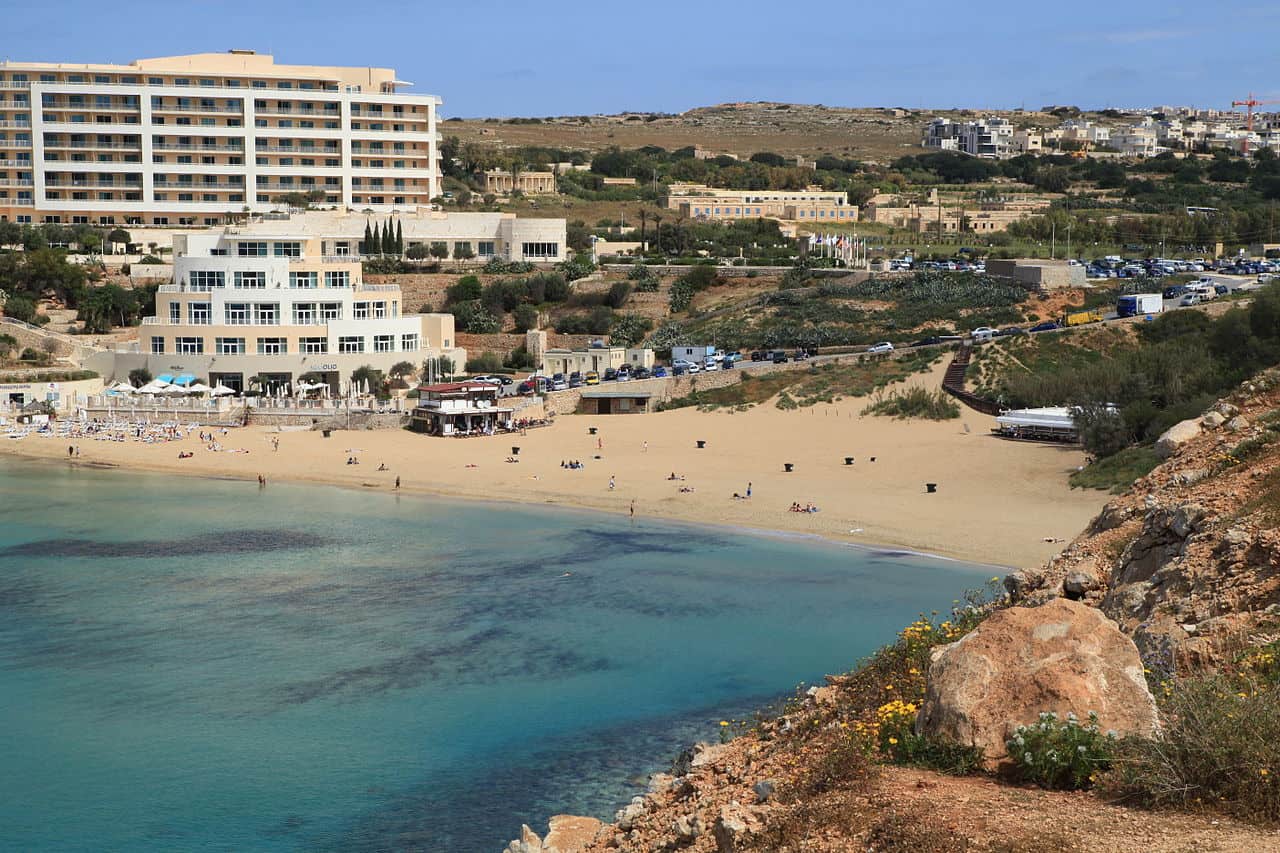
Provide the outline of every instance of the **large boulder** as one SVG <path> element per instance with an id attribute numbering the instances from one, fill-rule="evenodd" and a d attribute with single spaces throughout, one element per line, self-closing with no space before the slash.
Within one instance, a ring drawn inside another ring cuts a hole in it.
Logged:
<path id="1" fill-rule="evenodd" d="M 1146 685 L 1142 662 L 1135 644 L 1098 609 L 1059 597 L 1039 607 L 1011 607 L 992 614 L 976 629 L 958 641 L 935 650 L 929 670 L 926 695 L 916 726 L 923 735 L 982 748 L 991 768 L 1005 759 L 1005 743 L 1017 726 L 1034 722 L 1043 711 L 1082 716 L 1091 711 L 1098 713 L 1101 727 L 1123 734 L 1151 734 L 1157 727 L 1155 702 Z"/>
<path id="2" fill-rule="evenodd" d="M 1194 418 L 1179 422 L 1168 429 L 1157 439 L 1154 450 L 1161 459 L 1166 459 L 1174 455 L 1181 446 L 1195 438 L 1202 432 L 1202 425 L 1199 419 Z"/>

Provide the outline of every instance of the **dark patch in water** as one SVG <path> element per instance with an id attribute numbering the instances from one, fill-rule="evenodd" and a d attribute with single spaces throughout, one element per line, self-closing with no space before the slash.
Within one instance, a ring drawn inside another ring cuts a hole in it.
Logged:
<path id="1" fill-rule="evenodd" d="M 160 558 L 255 553 L 323 547 L 334 543 L 328 537 L 288 530 L 251 529 L 208 533 L 183 538 L 119 541 L 62 538 L 21 543 L 0 550 L 0 557 L 69 558 L 89 557 L 96 558 Z"/>

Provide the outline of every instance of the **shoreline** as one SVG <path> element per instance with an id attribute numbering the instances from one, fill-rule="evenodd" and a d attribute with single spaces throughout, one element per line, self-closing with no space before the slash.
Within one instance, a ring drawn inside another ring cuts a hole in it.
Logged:
<path id="1" fill-rule="evenodd" d="M 18 458 L 63 460 L 79 465 L 254 482 L 259 475 L 273 481 L 393 492 L 398 477 L 404 494 L 528 505 L 555 505 L 628 516 L 634 503 L 635 516 L 785 537 L 796 536 L 884 551 L 897 550 L 1008 570 L 1044 563 L 1076 536 L 1109 498 L 1107 493 L 1069 489 L 1066 476 L 1084 461 L 1080 449 L 999 441 L 986 434 L 994 420 L 970 411 L 954 421 L 902 421 L 863 415 L 864 399 L 851 398 L 786 412 L 764 403 L 745 411 L 684 409 L 642 415 L 562 416 L 552 425 L 520 435 L 458 439 L 432 438 L 403 430 L 335 431 L 328 440 L 316 431 L 276 432 L 274 427 L 254 426 L 214 430 L 225 452 L 210 451 L 195 435 L 163 443 L 31 436 L 0 442 L 0 453 Z M 818 506 L 820 512 L 789 512 L 793 504 Z M 79 445 L 82 457 L 68 461 L 67 444 Z M 581 461 L 581 468 L 565 468 L 565 461 Z M 925 482 L 937 482 L 936 492 L 927 492 Z M 194 455 L 178 460 L 180 450 Z"/>
<path id="2" fill-rule="evenodd" d="M 921 558 L 1002 572 L 1012 571 L 1018 567 L 921 550 L 905 544 L 874 542 L 846 539 L 815 532 L 796 531 L 710 520 L 690 520 L 672 516 L 651 515 L 637 520 L 649 520 L 672 526 L 704 529 L 722 533 L 737 533 L 778 540 L 792 540 L 824 546 L 849 548 L 875 555 L 894 557 L 900 556 Z M 515 508 L 544 507 L 593 515 L 598 514 L 614 518 L 626 516 L 622 510 L 550 499 L 541 502 L 485 497 L 463 492 L 448 493 L 425 489 L 402 489 L 398 492 L 390 492 L 389 497 L 403 495 L 414 498 L 440 499 L 453 498 L 473 504 Z M 62 459 L 49 455 L 0 452 L 0 456 L 8 456 L 37 465 L 64 463 L 66 467 L 152 475 L 174 473 L 159 466 L 129 469 L 118 463 Z M 378 484 L 353 485 L 320 478 L 297 478 L 279 477 L 276 481 L 292 486 L 320 486 L 348 492 L 357 492 L 372 488 L 381 488 Z M 254 484 L 254 477 L 220 474 L 183 472 L 183 476 L 199 480 Z"/>

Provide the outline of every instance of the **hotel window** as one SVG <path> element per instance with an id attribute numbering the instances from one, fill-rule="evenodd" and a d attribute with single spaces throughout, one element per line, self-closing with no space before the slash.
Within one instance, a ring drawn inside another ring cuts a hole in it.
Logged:
<path id="1" fill-rule="evenodd" d="M 181 303 L 176 301 L 169 304 L 169 322 L 176 324 L 181 322 Z"/>
<path id="2" fill-rule="evenodd" d="M 410 333 L 401 335 L 401 350 L 405 352 L 416 352 L 419 348 L 419 335 L 415 333 Z"/>
<path id="3" fill-rule="evenodd" d="M 310 325 L 316 323 L 318 317 L 315 303 L 295 303 L 292 310 L 293 325 Z"/>
<path id="4" fill-rule="evenodd" d="M 477 245 L 477 255 L 480 257 L 492 257 L 495 253 L 495 241 L 479 241 Z"/>
<path id="5" fill-rule="evenodd" d="M 175 352 L 178 354 L 203 354 L 204 350 L 204 339 L 201 337 L 177 337 L 175 340 Z"/>
<path id="6" fill-rule="evenodd" d="M 193 302 L 188 305 L 189 313 L 189 323 L 195 325 L 206 325 L 210 323 L 211 306 L 209 302 Z"/>
<path id="7" fill-rule="evenodd" d="M 522 243 L 522 252 L 525 257 L 555 257 L 559 255 L 558 247 L 558 243 Z"/>
<path id="8" fill-rule="evenodd" d="M 387 303 L 384 301 L 378 301 L 376 302 L 370 303 L 373 310 L 373 317 L 376 319 L 387 319 Z"/>
<path id="9" fill-rule="evenodd" d="M 289 286 L 292 288 L 301 288 L 308 289 L 318 287 L 318 273 L 314 271 L 306 271 L 304 272 L 289 272 Z"/>
<path id="10" fill-rule="evenodd" d="M 367 302 L 355 302 L 353 305 L 353 319 L 362 320 L 369 319 L 371 315 L 370 310 L 371 303 Z"/>
<path id="11" fill-rule="evenodd" d="M 218 355 L 233 355 L 245 353 L 245 338 L 236 338 L 218 337 L 215 341 L 215 350 Z"/>
<path id="12" fill-rule="evenodd" d="M 325 287 L 345 288 L 350 286 L 350 274 L 346 271 L 325 271 Z"/>
<path id="13" fill-rule="evenodd" d="M 264 271 L 235 271 L 233 274 L 233 283 L 235 288 L 239 288 L 262 289 L 266 287 L 266 275 Z"/>
<path id="14" fill-rule="evenodd" d="M 343 336 L 338 338 L 338 351 L 341 353 L 364 353 L 364 338 L 360 336 Z"/>
<path id="15" fill-rule="evenodd" d="M 280 337 L 273 337 L 269 338 L 257 338 L 257 352 L 261 355 L 279 355 L 287 353 L 287 339 Z"/>
<path id="16" fill-rule="evenodd" d="M 280 309 L 278 303 L 255 303 L 253 307 L 254 311 L 254 323 L 260 325 L 278 325 L 280 322 Z"/>
<path id="17" fill-rule="evenodd" d="M 250 315 L 248 303 L 227 303 L 224 307 L 224 316 L 225 324 L 230 325 L 247 325 L 250 321 Z"/>
<path id="18" fill-rule="evenodd" d="M 301 352 L 305 354 L 323 354 L 328 353 L 327 338 L 323 337 L 304 337 L 299 340 Z"/>
<path id="19" fill-rule="evenodd" d="M 320 303 L 320 315 L 323 322 L 342 320 L 342 303 L 338 302 Z"/>
<path id="20" fill-rule="evenodd" d="M 245 257 L 267 257 L 267 242 L 256 242 L 242 241 L 238 243 L 238 256 Z"/>
<path id="21" fill-rule="evenodd" d="M 151 339 L 151 354 L 164 354 L 164 338 L 159 336 L 153 336 Z"/>
<path id="22" fill-rule="evenodd" d="M 335 255 L 341 257 L 348 257 L 351 253 L 351 245 L 349 242 L 342 241 L 334 243 L 333 250 Z"/>
<path id="23" fill-rule="evenodd" d="M 390 352 L 394 351 L 394 335 L 376 335 L 374 338 L 374 351 L 381 353 Z"/>

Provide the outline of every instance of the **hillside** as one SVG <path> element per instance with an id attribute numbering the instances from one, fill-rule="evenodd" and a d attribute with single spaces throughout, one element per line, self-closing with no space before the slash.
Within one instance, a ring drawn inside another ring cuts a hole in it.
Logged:
<path id="1" fill-rule="evenodd" d="M 1280 368 L 1272 368 L 1243 383 L 1202 416 L 1170 431 L 1157 446 L 1165 461 L 1105 507 L 1085 532 L 1045 566 L 1013 573 L 985 596 L 973 594 L 946 619 L 924 616 L 851 674 L 836 676 L 751 721 L 723 721 L 721 745 L 701 745 L 677 759 L 670 773 L 653 776 L 648 796 L 635 798 L 609 826 L 589 819 L 555 818 L 545 843 L 527 828 L 511 853 L 623 850 L 783 851 L 910 850 L 935 851 L 1187 851 L 1280 850 L 1280 796 L 1269 779 L 1280 754 L 1280 666 Z M 914 715 L 942 649 L 953 649 L 993 612 L 1040 614 L 1040 606 L 1066 598 L 1096 606 L 1134 640 L 1165 729 L 1154 738 L 1128 738 L 1115 747 L 1124 758 L 1108 767 L 1104 758 L 1080 791 L 1068 793 L 1010 782 L 1007 766 L 999 776 L 976 774 L 964 747 L 930 745 Z M 886 731 L 910 738 L 923 751 L 904 754 Z"/>

